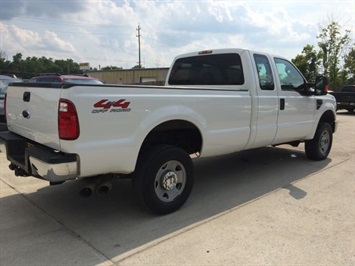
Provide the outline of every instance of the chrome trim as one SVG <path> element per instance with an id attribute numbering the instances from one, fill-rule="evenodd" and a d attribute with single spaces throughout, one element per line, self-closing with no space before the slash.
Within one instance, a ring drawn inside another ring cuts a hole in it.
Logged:
<path id="1" fill-rule="evenodd" d="M 74 179 L 79 176 L 78 171 L 78 163 L 76 162 L 65 163 L 55 164 L 49 164 L 31 156 L 30 155 L 29 159 L 32 175 L 37 176 L 39 176 L 51 182 L 60 182 Z"/>

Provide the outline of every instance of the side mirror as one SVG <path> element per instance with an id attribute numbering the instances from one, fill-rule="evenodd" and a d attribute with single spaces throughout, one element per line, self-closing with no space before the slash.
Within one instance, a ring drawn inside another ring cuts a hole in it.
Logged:
<path id="1" fill-rule="evenodd" d="M 328 92 L 328 81 L 326 77 L 322 76 L 317 76 L 316 79 L 315 87 L 315 91 L 314 94 L 317 95 L 326 95 Z"/>

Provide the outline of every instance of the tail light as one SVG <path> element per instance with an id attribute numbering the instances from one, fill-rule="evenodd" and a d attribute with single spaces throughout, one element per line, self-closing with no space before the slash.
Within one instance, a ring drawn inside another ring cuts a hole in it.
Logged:
<path id="1" fill-rule="evenodd" d="M 65 140 L 74 140 L 78 138 L 80 134 L 79 122 L 77 112 L 74 104 L 70 101 L 66 99 L 60 99 L 58 109 L 58 134 L 60 139 Z"/>

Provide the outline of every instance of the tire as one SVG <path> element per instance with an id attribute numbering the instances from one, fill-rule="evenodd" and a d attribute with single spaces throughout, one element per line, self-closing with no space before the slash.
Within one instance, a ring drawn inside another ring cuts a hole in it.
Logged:
<path id="1" fill-rule="evenodd" d="M 320 122 L 316 131 L 314 138 L 305 142 L 305 151 L 308 158 L 312 160 L 322 160 L 326 159 L 331 149 L 332 145 L 333 136 L 333 132 L 332 128 L 329 123 L 324 122 Z"/>
<path id="2" fill-rule="evenodd" d="M 154 213 L 163 215 L 171 213 L 179 209 L 187 200 L 192 190 L 194 182 L 193 163 L 189 155 L 183 150 L 177 147 L 166 145 L 160 145 L 150 150 L 146 151 L 139 156 L 135 173 L 133 175 L 133 185 L 135 192 L 141 203 Z"/>

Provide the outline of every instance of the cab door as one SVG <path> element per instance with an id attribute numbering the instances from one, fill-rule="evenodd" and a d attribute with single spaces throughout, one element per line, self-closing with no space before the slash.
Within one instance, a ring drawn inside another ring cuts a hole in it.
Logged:
<path id="1" fill-rule="evenodd" d="M 277 122 L 277 132 L 273 144 L 277 144 L 291 141 L 304 139 L 311 131 L 314 123 L 314 118 L 316 107 L 316 100 L 314 96 L 310 96 L 302 95 L 297 91 L 304 86 L 306 82 L 304 78 L 295 66 L 290 62 L 284 59 L 278 58 L 273 58 L 273 67 L 276 74 L 276 83 L 279 99 L 279 105 L 278 103 L 279 110 Z"/>
<path id="2" fill-rule="evenodd" d="M 257 53 L 252 54 L 254 72 L 257 78 L 255 91 L 257 95 L 253 98 L 255 99 L 253 111 L 256 114 L 251 122 L 252 128 L 252 135 L 247 148 L 251 148 L 270 145 L 272 144 L 277 132 L 277 122 L 279 110 L 279 98 L 272 67 L 272 63 L 269 57 L 265 55 Z"/>

